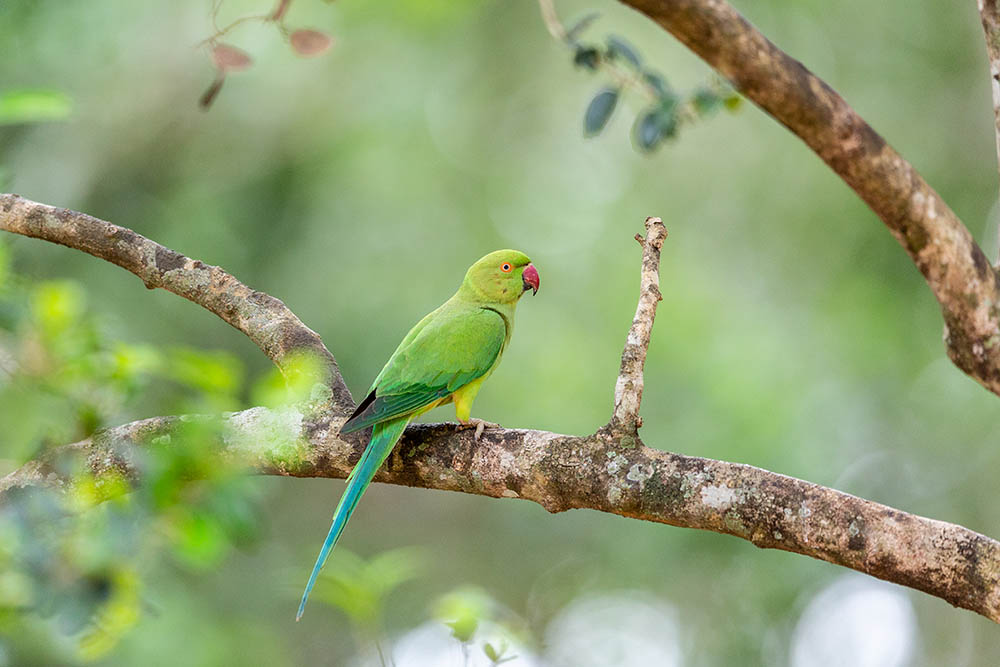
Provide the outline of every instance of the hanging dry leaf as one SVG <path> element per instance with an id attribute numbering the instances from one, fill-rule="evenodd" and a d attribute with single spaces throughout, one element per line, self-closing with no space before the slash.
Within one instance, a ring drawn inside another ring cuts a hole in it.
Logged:
<path id="1" fill-rule="evenodd" d="M 306 57 L 312 57 L 317 56 L 325 52 L 332 46 L 333 40 L 329 35 L 315 30 L 307 29 L 300 29 L 291 33 L 290 38 L 290 42 L 293 49 L 297 54 Z"/>
<path id="2" fill-rule="evenodd" d="M 225 77 L 221 72 L 214 80 L 208 89 L 203 94 L 199 100 L 199 107 L 204 110 L 208 110 L 221 90 Z"/>
<path id="3" fill-rule="evenodd" d="M 227 44 L 219 43 L 214 46 L 212 50 L 212 57 L 216 67 L 223 72 L 234 72 L 246 70 L 252 65 L 252 58 L 245 52 L 233 46 Z"/>

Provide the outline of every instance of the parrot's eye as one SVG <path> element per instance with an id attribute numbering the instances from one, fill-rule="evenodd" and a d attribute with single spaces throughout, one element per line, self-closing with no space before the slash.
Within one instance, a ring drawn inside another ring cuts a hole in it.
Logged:
<path id="1" fill-rule="evenodd" d="M 500 268 L 503 272 L 508 273 L 512 270 L 511 264 L 507 263 L 503 263 Z"/>

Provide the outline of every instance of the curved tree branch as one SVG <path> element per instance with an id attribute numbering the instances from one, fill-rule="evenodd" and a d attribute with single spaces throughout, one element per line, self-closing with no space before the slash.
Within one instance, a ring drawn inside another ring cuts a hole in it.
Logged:
<path id="1" fill-rule="evenodd" d="M 296 372 L 295 354 L 305 352 L 321 360 L 324 367 L 325 381 L 332 391 L 335 404 L 342 408 L 353 407 L 353 400 L 333 356 L 316 333 L 311 330 L 278 299 L 250 288 L 220 268 L 194 260 L 150 240 L 130 230 L 82 213 L 34 202 L 13 194 L 0 194 L 0 229 L 78 249 L 122 267 L 139 277 L 149 290 L 160 287 L 202 306 L 248 336 L 278 367 L 286 376 Z"/>
<path id="2" fill-rule="evenodd" d="M 946 328 L 945 337 L 949 358 L 961 369 L 995 394 L 1000 394 L 1000 277 L 957 216 L 911 165 L 883 140 L 831 87 L 767 39 L 724 0 L 620 0 L 651 18 L 733 83 L 740 92 L 798 136 L 852 188 L 885 223 L 924 276 L 941 307 Z"/>
<path id="3" fill-rule="evenodd" d="M 410 427 L 384 467 L 375 475 L 378 482 L 504 498 L 520 498 L 536 502 L 550 512 L 584 508 L 637 519 L 728 534 L 748 540 L 758 547 L 781 549 L 837 564 L 928 593 L 1000 623 L 1000 543 L 961 526 L 914 515 L 828 488 L 747 465 L 680 455 L 651 449 L 627 434 L 580 437 L 522 429 L 488 429 L 477 443 L 472 433 L 453 424 L 423 424 Z M 338 434 L 343 418 L 295 408 L 276 410 L 255 408 L 227 416 L 212 447 L 263 474 L 309 477 L 345 478 L 362 454 L 363 439 L 341 439 Z M 22 487 L 66 484 L 50 460 L 74 454 L 84 457 L 98 480 L 110 469 L 134 479 L 137 473 L 132 463 L 138 448 L 168 446 L 177 418 L 158 417 L 106 430 L 85 441 L 60 448 L 0 479 L 0 500 Z"/>

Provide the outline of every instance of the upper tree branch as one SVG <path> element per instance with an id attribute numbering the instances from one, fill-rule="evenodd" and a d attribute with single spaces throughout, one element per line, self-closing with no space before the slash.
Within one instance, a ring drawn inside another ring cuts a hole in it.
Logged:
<path id="1" fill-rule="evenodd" d="M 318 335 L 310 329 L 278 299 L 250 288 L 220 268 L 194 260 L 154 242 L 131 230 L 81 213 L 34 202 L 13 194 L 0 194 L 0 229 L 26 236 L 42 239 L 80 250 L 115 264 L 137 275 L 149 289 L 160 287 L 202 306 L 245 334 L 287 375 L 299 367 L 293 363 L 293 353 L 308 352 L 323 362 L 327 385 L 332 389 L 334 402 L 343 410 L 353 406 L 353 400 L 343 380 L 336 362 Z"/>
<path id="2" fill-rule="evenodd" d="M 870 206 L 894 235 L 918 267 L 941 306 L 945 323 L 948 354 L 955 364 L 994 393 L 1000 394 L 1000 278 L 961 221 L 924 179 L 828 85 L 772 43 L 723 0 L 621 0 L 650 17 L 733 83 L 739 91 L 801 138 L 822 159 Z"/>
<path id="3" fill-rule="evenodd" d="M 659 288 L 659 274 L 660 252 L 668 232 L 659 217 L 649 217 L 644 221 L 647 232 L 645 238 L 637 234 L 635 238 L 643 248 L 640 281 L 640 294 L 635 315 L 624 346 L 619 373 L 614 392 L 614 410 L 609 427 L 613 430 L 623 429 L 634 434 L 642 424 L 639 412 L 644 384 L 643 371 L 658 303 L 662 298 Z"/>

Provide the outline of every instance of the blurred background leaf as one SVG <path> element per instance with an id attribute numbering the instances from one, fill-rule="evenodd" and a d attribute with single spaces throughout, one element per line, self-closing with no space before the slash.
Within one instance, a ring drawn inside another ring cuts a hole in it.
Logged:
<path id="1" fill-rule="evenodd" d="M 64 120 L 71 115 L 73 106 L 71 98 L 65 93 L 57 90 L 31 89 L 0 91 L 0 125 L 47 121 Z"/>

